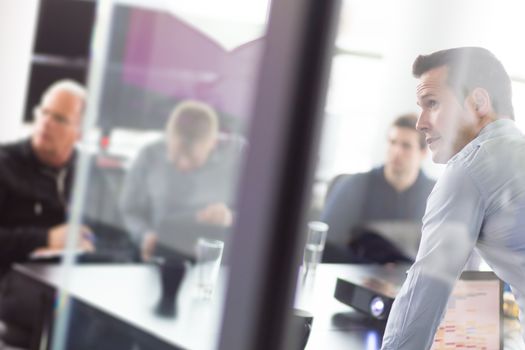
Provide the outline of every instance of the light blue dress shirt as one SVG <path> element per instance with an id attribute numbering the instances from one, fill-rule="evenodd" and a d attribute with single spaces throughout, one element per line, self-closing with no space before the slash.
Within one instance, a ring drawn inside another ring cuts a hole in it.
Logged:
<path id="1" fill-rule="evenodd" d="M 382 350 L 419 350 L 430 349 L 436 329 L 439 325 L 452 289 L 473 248 L 482 256 L 500 278 L 510 284 L 520 306 L 522 326 L 524 330 L 525 292 L 525 137 L 510 119 L 499 119 L 485 126 L 477 137 L 468 144 L 450 160 L 429 197 L 423 221 L 422 237 L 416 261 L 408 272 L 407 278 L 395 301 L 389 317 L 383 341 Z"/>

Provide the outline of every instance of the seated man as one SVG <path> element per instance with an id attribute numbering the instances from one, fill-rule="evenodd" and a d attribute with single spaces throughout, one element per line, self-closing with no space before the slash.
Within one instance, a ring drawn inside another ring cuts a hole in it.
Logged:
<path id="1" fill-rule="evenodd" d="M 330 226 L 323 261 L 328 262 L 385 262 L 399 260 L 405 260 L 403 254 L 385 240 L 375 235 L 370 228 L 365 228 L 367 223 L 381 221 L 411 221 L 420 224 L 425 208 L 427 198 L 433 187 L 435 182 L 424 175 L 420 168 L 426 154 L 426 144 L 423 134 L 416 130 L 417 117 L 413 115 L 402 115 L 394 121 L 388 132 L 388 145 L 385 165 L 367 172 L 339 178 L 329 193 L 321 219 Z"/>
<path id="2" fill-rule="evenodd" d="M 47 249 L 63 249 L 66 241 L 68 204 L 72 189 L 75 155 L 75 144 L 80 136 L 81 121 L 85 105 L 85 90 L 80 84 L 68 80 L 53 83 L 44 93 L 38 106 L 34 108 L 35 124 L 30 138 L 0 147 L 0 278 L 4 277 L 13 262 L 26 262 L 32 252 Z M 21 327 L 30 327 L 28 319 L 32 311 L 32 303 L 15 301 L 24 299 L 31 301 L 31 297 L 24 298 L 25 293 L 31 291 L 19 290 L 9 285 L 9 278 L 3 281 L 2 295 L 0 299 L 0 318 L 9 323 L 8 335 L 20 332 L 10 332 L 16 324 Z M 93 250 L 88 228 L 83 228 L 79 244 L 86 250 Z M 9 339 L 14 343 L 23 346 L 27 344 L 28 339 Z"/>
<path id="3" fill-rule="evenodd" d="M 74 146 L 80 136 L 81 119 L 85 105 L 85 92 L 83 87 L 72 81 L 59 81 L 52 85 L 44 92 L 39 106 L 35 107 L 35 125 L 30 138 L 10 144 L 0 146 L 0 275 L 6 272 L 12 262 L 27 260 L 29 254 L 40 248 L 60 249 L 64 247 L 67 229 L 65 224 L 72 184 L 75 156 Z M 80 243 L 87 247 L 91 245 L 87 238 Z"/>
<path id="4" fill-rule="evenodd" d="M 158 247 L 158 241 L 183 256 L 192 258 L 194 254 L 194 246 L 197 239 L 202 236 L 224 240 L 226 231 L 233 223 L 232 199 L 235 187 L 242 144 L 233 139 L 223 140 L 219 138 L 218 115 L 209 105 L 195 101 L 185 101 L 176 106 L 167 124 L 165 138 L 143 148 L 132 165 L 124 184 L 120 203 L 124 222 L 134 239 L 141 247 L 143 260 L 148 260 Z"/>

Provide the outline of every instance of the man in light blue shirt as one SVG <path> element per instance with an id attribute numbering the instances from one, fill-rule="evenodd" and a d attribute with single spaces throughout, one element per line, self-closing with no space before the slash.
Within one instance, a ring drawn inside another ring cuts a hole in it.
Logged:
<path id="1" fill-rule="evenodd" d="M 524 310 L 525 276 L 525 139 L 514 123 L 510 79 L 504 68 L 493 54 L 483 48 L 464 47 L 440 51 L 418 57 L 414 63 L 413 75 L 420 80 L 417 89 L 417 98 L 421 111 L 417 128 L 425 133 L 434 163 L 447 163 L 446 168 L 429 197 L 423 221 L 422 238 L 415 263 L 408 272 L 407 278 L 394 303 L 388 321 L 383 341 L 382 350 L 404 349 L 413 350 L 430 349 L 437 328 L 440 322 L 452 289 L 472 250 L 476 250 L 500 278 L 511 285 L 522 314 Z"/>

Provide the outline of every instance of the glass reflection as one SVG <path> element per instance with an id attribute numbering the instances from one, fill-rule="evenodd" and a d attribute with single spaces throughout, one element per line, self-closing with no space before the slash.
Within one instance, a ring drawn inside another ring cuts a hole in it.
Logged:
<path id="1" fill-rule="evenodd" d="M 196 349 L 212 349 L 218 336 L 227 271 L 229 246 L 236 216 L 235 197 L 245 148 L 248 144 L 246 133 L 249 126 L 253 91 L 264 41 L 267 1 L 259 1 L 251 7 L 233 0 L 230 4 L 236 11 L 227 11 L 222 3 L 219 9 L 212 1 L 201 1 L 198 9 L 188 3 L 173 4 L 160 1 L 109 1 L 99 5 L 91 66 L 87 117 L 82 144 L 83 157 L 79 163 L 75 194 L 79 201 L 73 205 L 72 220 L 89 227 L 94 236 L 95 251 L 64 262 L 69 271 L 65 280 L 58 281 L 68 292 L 62 300 L 70 299 L 69 318 L 67 308 L 58 310 L 53 337 L 53 348 L 89 349 L 108 347 L 112 349 L 161 349 L 173 346 Z M 203 279 L 203 258 L 218 257 L 208 275 L 218 279 L 206 285 L 206 298 L 202 298 L 198 286 Z M 219 253 L 204 251 L 197 243 L 213 241 L 222 247 Z"/>

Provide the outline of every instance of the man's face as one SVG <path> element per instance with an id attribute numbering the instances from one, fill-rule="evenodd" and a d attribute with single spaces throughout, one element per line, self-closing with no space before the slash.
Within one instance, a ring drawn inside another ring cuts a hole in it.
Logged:
<path id="1" fill-rule="evenodd" d="M 215 146 L 216 142 L 215 137 L 211 136 L 209 138 L 198 141 L 194 144 L 188 145 L 181 143 L 178 137 L 176 135 L 171 145 L 170 154 L 171 159 L 179 171 L 188 172 L 195 170 L 203 166 L 207 162 L 210 155 Z"/>
<path id="2" fill-rule="evenodd" d="M 385 166 L 394 174 L 401 175 L 410 174 L 418 170 L 425 156 L 426 149 L 420 149 L 419 138 L 419 132 L 410 128 L 393 126 L 388 133 L 388 144 L 386 162 Z"/>
<path id="3" fill-rule="evenodd" d="M 42 97 L 40 105 L 35 108 L 34 112 L 36 121 L 32 136 L 32 144 L 36 151 L 51 155 L 62 155 L 72 151 L 75 143 L 79 138 L 80 134 L 80 127 L 83 104 L 82 99 L 66 91 L 55 90 Z"/>
<path id="4" fill-rule="evenodd" d="M 467 99 L 461 103 L 447 83 L 448 68 L 443 66 L 429 70 L 420 77 L 420 82 L 417 88 L 417 96 L 418 104 L 421 108 L 421 114 L 418 120 L 417 129 L 425 133 L 427 143 L 432 153 L 432 158 L 435 163 L 445 163 L 456 154 L 476 136 L 478 132 L 478 120 L 476 116 L 472 105 L 467 102 Z"/>

